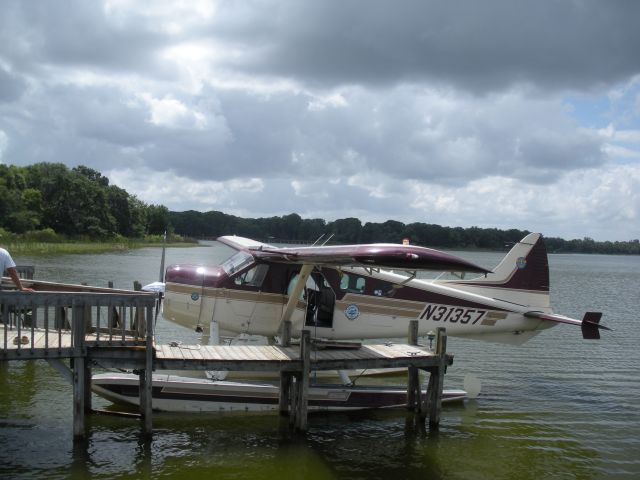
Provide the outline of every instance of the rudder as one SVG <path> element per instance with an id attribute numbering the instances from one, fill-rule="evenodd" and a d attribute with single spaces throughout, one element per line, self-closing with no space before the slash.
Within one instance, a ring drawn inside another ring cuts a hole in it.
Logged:
<path id="1" fill-rule="evenodd" d="M 492 272 L 484 276 L 469 280 L 446 281 L 466 290 L 524 305 L 537 306 L 541 308 L 549 307 L 549 271 L 546 246 L 540 233 L 531 233 L 525 237 L 514 246 Z M 500 289 L 500 294 L 490 292 Z"/>
<path id="2" fill-rule="evenodd" d="M 513 289 L 534 291 L 549 292 L 549 270 L 547 252 L 545 244 L 541 234 L 537 233 L 531 233 L 525 237 L 513 247 L 494 270 L 493 274 L 489 274 L 486 278 L 478 279 L 484 285 Z"/>

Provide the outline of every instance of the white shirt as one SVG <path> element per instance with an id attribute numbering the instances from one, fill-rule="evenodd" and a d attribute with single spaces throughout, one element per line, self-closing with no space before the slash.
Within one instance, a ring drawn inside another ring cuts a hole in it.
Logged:
<path id="1" fill-rule="evenodd" d="M 5 271 L 8 268 L 16 267 L 15 263 L 7 250 L 0 248 L 0 272 L 3 276 Z"/>

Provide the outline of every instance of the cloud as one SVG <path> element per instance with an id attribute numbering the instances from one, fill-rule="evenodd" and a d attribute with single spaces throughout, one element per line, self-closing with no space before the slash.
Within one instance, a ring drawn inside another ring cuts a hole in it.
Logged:
<path id="1" fill-rule="evenodd" d="M 581 236 L 621 238 L 632 235 L 629 223 L 637 219 L 637 170 L 640 159 L 640 59 L 636 52 L 640 31 L 635 25 L 640 3 L 591 1 L 515 2 L 508 0 L 448 2 L 410 0 L 394 4 L 380 0 L 307 2 L 264 0 L 256 2 L 154 2 L 150 4 L 121 0 L 86 2 L 8 1 L 0 18 L 0 161 L 20 165 L 43 161 L 90 165 L 146 202 L 166 204 L 171 210 L 214 209 L 251 217 L 290 214 L 331 219 L 354 216 L 366 221 L 424 221 L 449 225 L 493 225 Z"/>
<path id="2" fill-rule="evenodd" d="M 23 80 L 2 67 L 0 62 L 0 103 L 5 102 L 12 102 L 18 100 L 20 96 L 26 88 L 26 84 Z"/>
<path id="3" fill-rule="evenodd" d="M 312 85 L 335 86 L 347 84 L 388 85 L 400 82 L 431 82 L 479 93 L 500 90 L 522 83 L 533 84 L 541 88 L 588 89 L 620 81 L 637 72 L 637 61 L 630 61 L 640 40 L 640 31 L 634 26 L 640 12 L 640 5 L 627 2 L 604 3 L 595 1 L 555 2 L 525 2 L 508 0 L 447 2 L 408 0 L 391 6 L 384 0 L 366 2 L 329 0 L 310 5 L 294 1 L 260 2 L 249 12 L 230 7 L 219 13 L 234 26 L 233 30 L 224 30 L 220 37 L 240 50 L 242 54 L 228 60 L 227 66 L 252 74 L 296 77 Z"/>

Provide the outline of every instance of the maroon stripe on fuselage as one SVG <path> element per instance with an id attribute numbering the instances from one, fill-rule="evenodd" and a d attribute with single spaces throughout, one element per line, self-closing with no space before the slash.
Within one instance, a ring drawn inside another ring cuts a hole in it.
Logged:
<path id="1" fill-rule="evenodd" d="M 220 286 L 223 281 L 227 278 L 226 274 L 222 268 L 218 266 L 207 266 L 183 264 L 179 264 L 169 266 L 166 271 L 165 278 L 165 282 L 192 285 L 200 287 L 210 287 L 215 288 Z"/>

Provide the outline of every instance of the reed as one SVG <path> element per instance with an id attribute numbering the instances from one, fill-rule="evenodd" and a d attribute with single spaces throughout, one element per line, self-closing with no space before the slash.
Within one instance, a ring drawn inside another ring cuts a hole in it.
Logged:
<path id="1" fill-rule="evenodd" d="M 41 256 L 67 254 L 91 254 L 130 250 L 147 247 L 162 247 L 162 243 L 153 242 L 149 242 L 141 240 L 126 240 L 128 241 L 106 242 L 36 242 L 22 241 L 8 242 L 4 246 L 14 256 Z M 194 246 L 194 243 L 171 243 L 166 245 L 168 247 L 185 247 Z"/>

